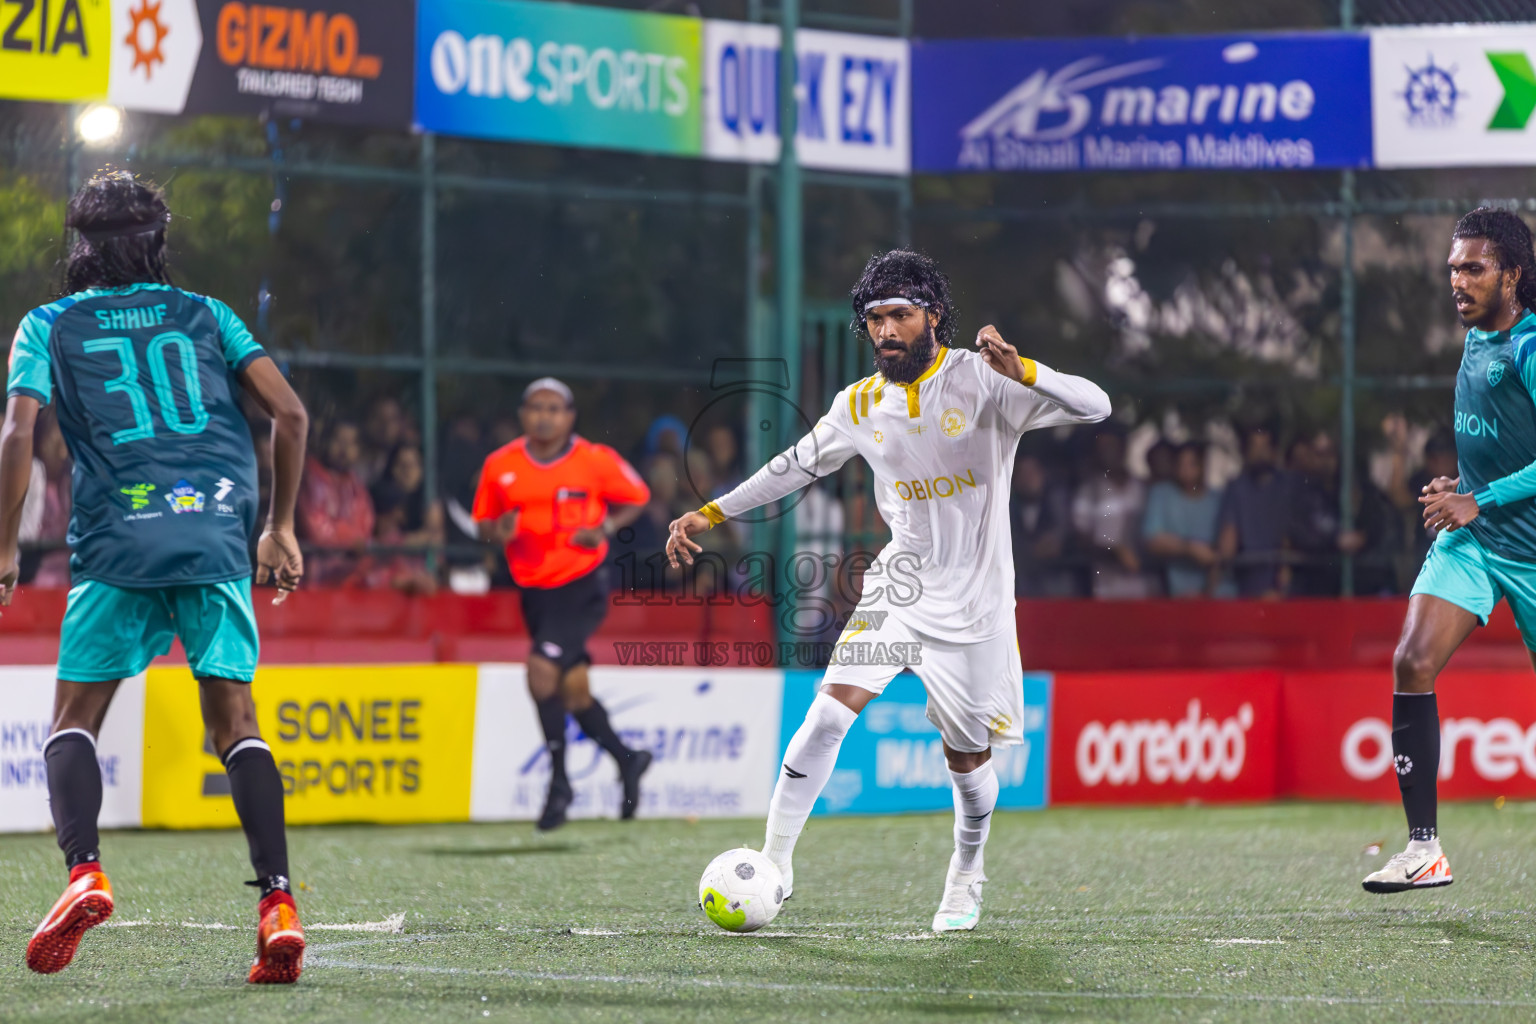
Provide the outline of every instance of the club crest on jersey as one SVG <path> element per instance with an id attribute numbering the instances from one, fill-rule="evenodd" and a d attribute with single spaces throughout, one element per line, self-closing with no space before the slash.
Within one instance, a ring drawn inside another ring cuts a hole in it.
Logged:
<path id="1" fill-rule="evenodd" d="M 876 443 L 882 443 L 884 438 L 883 432 L 879 430 L 875 430 L 872 435 L 873 439 Z"/>
<path id="2" fill-rule="evenodd" d="M 182 478 L 165 498 L 175 514 L 194 513 L 199 513 L 203 511 L 205 503 L 205 494 L 199 491 L 186 480 Z"/>
<path id="3" fill-rule="evenodd" d="M 951 408 L 944 411 L 940 420 L 940 428 L 947 437 L 956 437 L 964 430 L 967 422 L 965 414 L 959 408 Z"/>
<path id="4" fill-rule="evenodd" d="M 1494 360 L 1489 364 L 1487 372 L 1487 379 L 1490 387 L 1497 387 L 1505 376 L 1508 368 L 1506 363 L 1501 360 Z"/>

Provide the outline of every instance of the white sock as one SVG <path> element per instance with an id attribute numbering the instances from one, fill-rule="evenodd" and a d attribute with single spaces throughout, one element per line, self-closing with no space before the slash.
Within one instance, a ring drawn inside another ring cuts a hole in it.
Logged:
<path id="1" fill-rule="evenodd" d="M 963 774 L 950 770 L 956 818 L 954 832 L 956 850 L 952 864 L 955 870 L 962 873 L 981 872 L 983 862 L 983 848 L 989 833 L 992 816 L 999 795 L 999 784 L 990 759 L 975 770 Z"/>
<path id="2" fill-rule="evenodd" d="M 857 717 L 857 713 L 831 696 L 820 692 L 813 701 L 804 721 L 788 744 L 780 774 L 774 789 L 767 821 L 764 854 L 782 868 L 790 866 L 794 846 L 816 801 L 831 775 L 842 740 Z"/>

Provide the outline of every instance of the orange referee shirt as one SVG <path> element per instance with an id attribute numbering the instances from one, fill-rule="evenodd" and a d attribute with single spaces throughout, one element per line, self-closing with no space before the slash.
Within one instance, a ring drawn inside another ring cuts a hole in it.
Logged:
<path id="1" fill-rule="evenodd" d="M 472 513 L 475 520 L 494 520 L 515 509 L 519 512 L 516 528 L 505 549 L 512 578 L 521 587 L 550 588 L 560 586 L 591 572 L 602 563 L 609 548 L 606 539 L 596 548 L 579 547 L 570 541 L 576 530 L 600 527 L 610 504 L 640 504 L 649 500 L 650 490 L 634 469 L 612 449 L 573 434 L 571 447 L 562 456 L 547 464 L 535 461 L 527 454 L 525 438 L 519 438 L 490 454 L 483 466 Z"/>

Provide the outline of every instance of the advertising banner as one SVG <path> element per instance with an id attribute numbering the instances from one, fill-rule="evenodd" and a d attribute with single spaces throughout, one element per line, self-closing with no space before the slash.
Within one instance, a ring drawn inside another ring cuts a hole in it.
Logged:
<path id="1" fill-rule="evenodd" d="M 1373 29 L 1370 34 L 1375 163 L 1380 167 L 1536 165 L 1536 25 L 1438 26 Z"/>
<path id="2" fill-rule="evenodd" d="M 52 666 L 0 669 L 0 832 L 44 830 L 52 826 L 42 745 L 51 732 L 56 674 Z M 140 812 L 145 684 L 143 675 L 124 680 L 117 690 L 96 744 L 103 785 L 103 800 L 99 822 L 102 827 L 130 827 L 140 825 Z"/>
<path id="3" fill-rule="evenodd" d="M 604 702 L 616 731 L 628 746 L 651 751 L 655 761 L 644 777 L 639 817 L 758 817 L 766 814 L 780 750 L 779 714 L 784 674 L 776 670 L 734 669 L 632 668 L 595 666 L 590 673 L 592 693 Z M 475 820 L 537 819 L 542 809 L 551 770 L 535 707 L 527 692 L 524 665 L 481 665 L 478 701 L 471 817 Z M 617 817 L 622 794 L 615 762 L 567 717 L 567 769 L 575 794 L 570 817 Z"/>
<path id="4" fill-rule="evenodd" d="M 1280 715 L 1280 674 L 1253 671 L 1195 673 L 1057 673 L 1055 679 L 1052 721 L 1050 802 L 1115 804 L 1268 800 L 1275 797 Z"/>
<path id="5" fill-rule="evenodd" d="M 289 823 L 462 821 L 468 819 L 477 669 L 472 664 L 356 667 L 268 667 L 259 669 L 252 689 L 262 736 L 269 743 L 285 784 L 285 814 Z M 187 828 L 228 827 L 238 824 L 225 771 L 216 753 L 207 748 L 197 689 L 185 668 L 148 670 L 144 716 L 153 726 L 144 732 L 143 824 L 152 827 Z"/>
<path id="6" fill-rule="evenodd" d="M 951 783 L 938 729 L 926 718 L 927 698 L 919 678 L 904 671 L 862 712 L 843 741 L 831 779 L 813 809 L 815 814 L 880 813 L 941 810 L 952 808 Z M 1030 673 L 1023 676 L 1024 700 L 1023 744 L 994 748 L 992 761 L 1000 784 L 999 809 L 1031 809 L 1045 806 L 1048 728 L 1051 719 L 1052 681 L 1050 674 Z M 820 671 L 786 671 L 779 757 L 804 718 L 823 679 Z"/>
<path id="7" fill-rule="evenodd" d="M 105 98 L 108 88 L 110 38 L 114 33 L 112 3 L 107 0 L 13 0 L 0 4 L 0 98 L 68 102 Z"/>
<path id="8" fill-rule="evenodd" d="M 942 41 L 913 44 L 913 166 L 920 171 L 1038 171 L 1207 169 L 1262 170 L 1368 166 L 1370 158 L 1370 46 L 1364 34 L 1280 34 L 1244 36 Z"/>
<path id="9" fill-rule="evenodd" d="M 1285 678 L 1280 793 L 1305 799 L 1399 800 L 1391 740 L 1391 690 L 1389 673 L 1350 671 L 1288 674 Z M 1441 799 L 1536 798 L 1536 688 L 1528 671 L 1452 671 L 1441 675 L 1436 686 L 1442 738 L 1437 790 Z"/>
<path id="10" fill-rule="evenodd" d="M 308 118 L 385 127 L 405 127 L 410 124 L 414 57 L 414 5 L 412 0 L 292 0 L 271 4 L 248 3 L 243 0 L 196 0 L 203 42 L 189 90 L 183 82 L 179 98 L 171 83 L 154 82 L 156 106 L 140 100 L 140 108 L 190 113 L 263 113 L 286 118 Z M 177 36 L 174 24 L 165 42 L 171 44 Z M 114 84 L 120 80 L 114 56 Z"/>
<path id="11" fill-rule="evenodd" d="M 521 0 L 421 0 L 418 10 L 415 119 L 422 129 L 457 135 L 690 155 L 701 153 L 700 72 L 703 23 L 693 18 Z"/>
<path id="12" fill-rule="evenodd" d="M 796 35 L 797 157 L 806 167 L 886 174 L 906 174 L 910 166 L 910 51 L 906 40 L 803 29 Z M 778 99 L 779 30 L 777 26 L 710 20 L 704 22 L 704 155 L 711 159 L 769 163 L 779 160 Z"/>
<path id="13" fill-rule="evenodd" d="M 111 62 L 108 97 L 111 103 L 130 109 L 173 114 L 182 112 L 202 50 L 203 34 L 196 0 L 112 0 Z"/>

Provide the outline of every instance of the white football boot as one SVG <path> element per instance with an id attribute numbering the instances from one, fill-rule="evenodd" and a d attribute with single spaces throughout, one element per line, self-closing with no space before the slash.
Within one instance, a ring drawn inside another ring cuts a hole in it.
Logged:
<path id="1" fill-rule="evenodd" d="M 937 933 L 974 930 L 979 920 L 982 897 L 982 887 L 986 877 L 980 867 L 970 872 L 957 871 L 953 859 L 947 873 L 944 896 L 932 922 L 932 930 Z"/>
<path id="2" fill-rule="evenodd" d="M 1379 870 L 1368 875 L 1361 884 L 1366 891 L 1379 894 L 1401 892 L 1416 889 L 1448 886 L 1453 880 L 1447 857 L 1441 849 L 1438 839 L 1425 841 L 1410 841 L 1406 850 L 1395 855 Z"/>
<path id="3" fill-rule="evenodd" d="M 792 861 L 783 862 L 773 861 L 780 871 L 782 880 L 783 899 L 788 900 L 793 892 L 793 882 L 794 874 Z"/>

